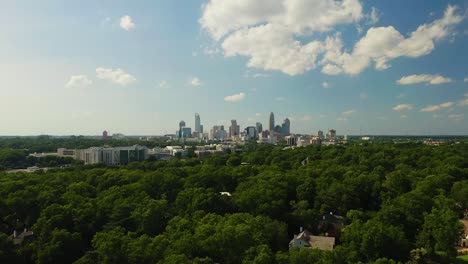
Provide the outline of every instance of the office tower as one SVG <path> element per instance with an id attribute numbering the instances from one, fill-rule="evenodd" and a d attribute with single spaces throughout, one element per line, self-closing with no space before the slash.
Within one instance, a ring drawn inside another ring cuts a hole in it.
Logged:
<path id="1" fill-rule="evenodd" d="M 252 126 L 250 126 L 246 128 L 245 129 L 246 138 L 249 140 L 252 139 L 257 139 L 257 132 L 256 127 Z"/>
<path id="2" fill-rule="evenodd" d="M 281 130 L 281 134 L 286 136 L 290 134 L 290 121 L 287 117 L 283 122 Z"/>
<path id="3" fill-rule="evenodd" d="M 177 134 L 178 134 L 178 137 L 179 139 L 182 138 L 183 132 L 183 128 L 184 128 L 186 124 L 185 125 L 185 121 L 180 121 L 179 124 L 179 130 Z"/>
<path id="4" fill-rule="evenodd" d="M 195 130 L 193 131 L 198 132 L 202 132 L 201 129 L 201 124 L 200 115 L 197 113 L 195 113 L 195 128 L 194 128 Z"/>
<path id="5" fill-rule="evenodd" d="M 203 125 L 200 125 L 200 131 L 197 131 L 202 134 L 203 134 L 204 129 L 203 131 Z"/>
<path id="6" fill-rule="evenodd" d="M 239 136 L 240 132 L 240 127 L 241 126 L 237 125 L 237 121 L 235 120 L 231 120 L 231 125 L 229 129 L 229 137 Z"/>
<path id="7" fill-rule="evenodd" d="M 274 115 L 272 111 L 270 114 L 269 123 L 269 129 L 270 131 L 274 131 L 275 127 Z"/>
<path id="8" fill-rule="evenodd" d="M 330 129 L 332 130 L 329 130 L 327 134 L 327 138 L 336 138 L 336 130 Z"/>
<path id="9" fill-rule="evenodd" d="M 323 131 L 319 130 L 318 133 L 318 138 L 320 139 L 324 139 L 324 135 Z"/>
<path id="10" fill-rule="evenodd" d="M 256 129 L 257 133 L 261 133 L 263 130 L 262 123 L 258 122 L 256 124 Z"/>
<path id="11" fill-rule="evenodd" d="M 192 134 L 191 132 L 191 128 L 189 127 L 183 127 L 182 130 L 182 137 L 185 138 L 190 138 Z"/>
<path id="12" fill-rule="evenodd" d="M 222 126 L 213 126 L 213 127 L 210 132 L 210 139 L 215 140 L 222 140 L 226 139 L 227 135 L 227 133 L 224 129 L 224 126 L 220 125 Z"/>

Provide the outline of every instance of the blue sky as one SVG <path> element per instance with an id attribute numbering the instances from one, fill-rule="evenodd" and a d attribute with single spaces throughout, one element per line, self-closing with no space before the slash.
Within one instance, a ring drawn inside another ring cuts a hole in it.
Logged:
<path id="1" fill-rule="evenodd" d="M 69 134 L 97 135 L 106 130 L 115 133 L 146 135 L 174 133 L 180 120 L 185 120 L 188 126 L 194 127 L 194 112 L 200 113 L 205 130 L 219 124 L 228 126 L 229 120 L 236 119 L 242 128 L 260 121 L 267 128 L 269 111 L 274 111 L 277 124 L 289 116 L 292 132 L 314 134 L 320 129 L 334 128 L 341 134 L 427 134 L 468 134 L 468 10 L 468 1 L 417 0 L 407 1 L 258 0 L 148 1 L 89 0 L 77 1 L 46 0 L 40 1 L 7 0 L 0 3 L 0 135 Z"/>

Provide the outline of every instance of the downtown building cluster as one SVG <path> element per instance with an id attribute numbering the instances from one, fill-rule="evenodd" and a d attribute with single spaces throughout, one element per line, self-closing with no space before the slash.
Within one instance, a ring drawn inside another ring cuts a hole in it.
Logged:
<path id="1" fill-rule="evenodd" d="M 252 140 L 261 143 L 275 144 L 280 141 L 284 141 L 290 146 L 304 146 L 318 144 L 332 145 L 343 141 L 343 138 L 337 138 L 336 130 L 330 129 L 325 135 L 323 131 L 319 130 L 317 135 L 300 135 L 291 133 L 291 122 L 289 118 L 285 118 L 281 125 L 276 125 L 274 113 L 270 112 L 269 119 L 268 128 L 264 130 L 262 123 L 256 122 L 255 126 L 247 126 L 242 130 L 236 119 L 231 121 L 230 127 L 225 128 L 225 125 L 214 125 L 210 130 L 205 132 L 201 123 L 200 115 L 196 112 L 195 117 L 195 128 L 192 133 L 192 128 L 186 126 L 186 121 L 179 121 L 179 128 L 174 135 L 165 135 L 170 138 L 182 142 L 209 142 L 216 141 L 238 143 L 244 143 Z"/>
<path id="2" fill-rule="evenodd" d="M 241 130 L 241 128 L 237 121 L 233 119 L 229 127 L 225 127 L 224 125 L 214 125 L 210 130 L 205 132 L 201 123 L 200 115 L 196 112 L 195 117 L 195 127 L 193 131 L 191 127 L 187 127 L 185 121 L 179 121 L 179 128 L 174 135 L 168 135 L 180 141 L 224 141 L 222 142 L 228 141 L 240 143 L 253 140 L 258 141 L 261 143 L 275 143 L 283 139 L 291 134 L 290 130 L 291 124 L 290 120 L 286 118 L 281 125 L 275 125 L 274 113 L 270 113 L 270 116 L 268 129 L 264 130 L 262 123 L 258 122 L 254 125 L 248 126 Z"/>

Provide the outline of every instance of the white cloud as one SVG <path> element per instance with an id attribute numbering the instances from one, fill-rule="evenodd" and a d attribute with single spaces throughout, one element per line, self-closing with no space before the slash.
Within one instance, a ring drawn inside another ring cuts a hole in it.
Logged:
<path id="1" fill-rule="evenodd" d="M 342 73 L 342 69 L 339 67 L 335 65 L 330 64 L 326 64 L 322 69 L 322 73 L 324 73 L 328 75 L 337 75 L 341 73 Z"/>
<path id="2" fill-rule="evenodd" d="M 430 112 L 437 111 L 444 108 L 449 108 L 453 106 L 455 104 L 452 102 L 447 102 L 437 105 L 430 105 L 425 107 L 420 110 L 422 112 Z"/>
<path id="3" fill-rule="evenodd" d="M 326 42 L 327 47 L 325 56 L 321 63 L 326 67 L 330 68 L 334 66 L 339 68 L 346 73 L 352 75 L 358 74 L 368 67 L 374 61 L 376 70 L 384 70 L 390 67 L 388 62 L 399 57 L 409 57 L 414 58 L 426 55 L 432 52 L 435 47 L 435 42 L 442 40 L 448 37 L 454 25 L 459 24 L 464 18 L 463 16 L 456 14 L 457 8 L 449 5 L 446 10 L 443 17 L 428 24 L 421 25 L 406 38 L 392 26 L 382 27 L 373 27 L 368 30 L 365 36 L 356 43 L 351 53 L 346 52 L 342 52 L 343 46 L 340 33 L 333 37 L 329 37 Z M 327 72 L 322 69 L 325 74 Z"/>
<path id="4" fill-rule="evenodd" d="M 343 115 L 350 115 L 356 112 L 354 109 L 352 109 L 342 112 Z"/>
<path id="5" fill-rule="evenodd" d="M 116 84 L 123 86 L 136 82 L 136 78 L 119 68 L 116 69 L 100 67 L 96 69 L 97 77 L 97 78 L 101 79 L 105 79 L 110 81 Z"/>
<path id="6" fill-rule="evenodd" d="M 312 119 L 312 117 L 308 115 L 306 115 L 300 118 L 302 119 L 300 120 L 305 121 L 311 121 Z"/>
<path id="7" fill-rule="evenodd" d="M 259 68 L 266 70 L 278 70 L 290 75 L 298 75 L 315 68 L 315 63 L 317 56 L 321 51 L 321 44 L 318 40 L 303 44 L 295 38 L 303 36 L 309 36 L 315 32 L 324 32 L 332 30 L 336 25 L 353 23 L 358 21 L 363 17 L 361 4 L 359 0 L 346 0 L 342 1 L 328 0 L 317 1 L 297 0 L 258 0 L 254 1 L 248 0 L 227 1 L 209 0 L 203 7 L 203 15 L 199 21 L 201 25 L 211 36 L 215 40 L 222 44 L 225 56 L 235 56 L 239 55 L 249 57 L 248 67 Z"/>
<path id="8" fill-rule="evenodd" d="M 288 27 L 293 34 L 304 34 L 310 32 L 325 32 L 331 30 L 335 25 L 352 23 L 358 21 L 362 18 L 362 8 L 361 3 L 357 0 L 346 0 L 342 1 L 326 0 L 318 1 L 296 0 L 257 0 L 255 1 L 247 0 L 225 1 L 215 0 L 210 0 L 203 7 L 203 14 L 199 22 L 203 28 L 216 40 L 220 40 L 224 36 L 241 29 L 260 24 L 273 24 Z"/>
<path id="9" fill-rule="evenodd" d="M 443 116 L 438 114 L 434 114 L 431 116 L 435 119 L 442 117 Z"/>
<path id="10" fill-rule="evenodd" d="M 329 86 L 328 82 L 325 82 L 325 80 L 322 84 L 323 88 L 329 88 Z"/>
<path id="11" fill-rule="evenodd" d="M 361 92 L 359 96 L 361 100 L 367 100 L 368 98 L 368 94 L 364 92 Z"/>
<path id="12" fill-rule="evenodd" d="M 451 36 L 451 29 L 465 18 L 457 13 L 457 7 L 448 5 L 443 17 L 432 22 L 421 25 L 407 37 L 403 35 L 392 26 L 382 27 L 372 27 L 367 32 L 354 46 L 351 52 L 347 52 L 341 42 L 341 34 L 326 38 L 325 42 L 312 39 L 308 42 L 302 41 L 318 32 L 326 32 L 334 30 L 337 25 L 357 23 L 365 16 L 372 24 L 379 21 L 379 11 L 373 7 L 369 15 L 363 15 L 361 1 L 357 0 L 345 0 L 341 1 L 329 0 L 314 1 L 304 0 L 239 0 L 235 1 L 207 0 L 202 9 L 203 14 L 199 21 L 202 27 L 222 48 L 226 57 L 239 56 L 248 56 L 248 67 L 280 71 L 289 75 L 298 75 L 316 68 L 318 56 L 325 54 L 319 63 L 322 67 L 322 72 L 326 74 L 335 75 L 343 72 L 351 75 L 358 74 L 374 62 L 376 70 L 384 70 L 390 67 L 389 62 L 397 57 L 418 57 L 430 54 L 435 47 L 435 42 Z"/>
<path id="13" fill-rule="evenodd" d="M 463 95 L 466 97 L 468 97 L 468 92 Z"/>
<path id="14" fill-rule="evenodd" d="M 464 78 L 464 82 L 468 82 L 468 78 Z"/>
<path id="15" fill-rule="evenodd" d="M 136 26 L 131 17 L 127 15 L 126 15 L 122 17 L 121 16 L 120 23 L 120 27 L 125 30 L 128 31 L 129 31 L 135 28 Z"/>
<path id="16" fill-rule="evenodd" d="M 369 16 L 370 22 L 371 24 L 375 24 L 379 21 L 380 17 L 379 19 L 379 13 L 377 9 L 378 8 L 372 7 L 371 10 L 371 12 Z"/>
<path id="17" fill-rule="evenodd" d="M 426 83 L 434 85 L 438 84 L 449 83 L 453 81 L 451 79 L 440 75 L 421 74 L 419 75 L 412 75 L 403 77 L 397 81 L 398 84 L 403 85 L 408 85 L 420 83 Z"/>
<path id="18" fill-rule="evenodd" d="M 224 99 L 226 102 L 235 103 L 239 102 L 245 99 L 246 95 L 245 93 L 241 92 L 241 93 L 228 96 L 224 97 Z"/>
<path id="19" fill-rule="evenodd" d="M 336 121 L 347 121 L 348 119 L 344 117 L 340 117 L 336 119 L 338 120 Z"/>
<path id="20" fill-rule="evenodd" d="M 278 101 L 285 101 L 285 98 L 283 97 L 276 97 L 275 100 Z"/>
<path id="21" fill-rule="evenodd" d="M 259 117 L 263 114 L 259 113 L 256 113 L 255 116 L 257 117 Z"/>
<path id="22" fill-rule="evenodd" d="M 268 74 L 261 73 L 257 73 L 252 76 L 255 78 L 267 78 L 271 76 Z"/>
<path id="23" fill-rule="evenodd" d="M 169 86 L 166 80 L 161 80 L 163 81 L 160 81 L 158 85 L 160 88 L 167 89 Z"/>
<path id="24" fill-rule="evenodd" d="M 92 83 L 92 81 L 85 75 L 74 75 L 72 76 L 71 76 L 69 81 L 66 83 L 65 87 L 68 88 L 83 88 L 91 85 Z"/>
<path id="25" fill-rule="evenodd" d="M 468 98 L 465 99 L 460 101 L 459 101 L 458 105 L 460 106 L 464 106 L 468 105 Z"/>
<path id="26" fill-rule="evenodd" d="M 197 77 L 193 77 L 195 78 L 192 78 L 189 82 L 190 85 L 196 87 L 201 86 L 202 84 L 201 80 Z"/>
<path id="27" fill-rule="evenodd" d="M 394 108 L 393 106 L 393 110 L 398 111 L 410 110 L 414 107 L 410 104 L 400 104 L 396 105 Z"/>
<path id="28" fill-rule="evenodd" d="M 408 117 L 407 115 L 401 115 L 400 118 L 405 119 L 409 118 Z"/>
<path id="29" fill-rule="evenodd" d="M 464 114 L 451 114 L 447 116 L 449 117 L 447 118 L 454 120 L 460 120 L 464 119 Z"/>

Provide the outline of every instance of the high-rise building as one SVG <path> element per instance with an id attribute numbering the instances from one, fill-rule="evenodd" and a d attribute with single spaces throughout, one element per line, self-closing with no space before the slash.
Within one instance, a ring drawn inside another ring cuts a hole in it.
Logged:
<path id="1" fill-rule="evenodd" d="M 261 133 L 263 130 L 262 123 L 258 122 L 256 124 L 256 131 L 257 133 Z"/>
<path id="2" fill-rule="evenodd" d="M 180 121 L 179 124 L 179 129 L 177 134 L 179 139 L 182 138 L 183 131 L 183 127 L 184 128 L 186 124 L 185 121 Z"/>
<path id="3" fill-rule="evenodd" d="M 237 125 L 237 121 L 235 120 L 231 120 L 231 125 L 229 129 L 229 137 L 232 137 L 230 138 L 237 136 L 239 136 L 240 132 L 240 127 L 241 126 Z"/>
<path id="4" fill-rule="evenodd" d="M 224 129 L 224 126 L 222 125 L 218 126 L 213 126 L 213 127 L 210 132 L 210 139 L 215 140 L 223 140 L 227 138 L 227 133 Z"/>
<path id="5" fill-rule="evenodd" d="M 245 128 L 245 133 L 247 141 L 248 140 L 254 139 L 255 141 L 257 138 L 257 132 L 256 127 L 252 126 L 248 126 L 250 127 Z"/>
<path id="6" fill-rule="evenodd" d="M 282 124 L 281 133 L 282 135 L 286 136 L 290 134 L 290 121 L 287 117 Z"/>
<path id="7" fill-rule="evenodd" d="M 327 134 L 327 138 L 336 138 L 336 130 L 330 129 L 332 130 L 329 130 Z"/>
<path id="8" fill-rule="evenodd" d="M 269 129 L 270 131 L 274 131 L 275 127 L 275 123 L 274 116 L 273 112 L 270 113 L 269 122 Z"/>
<path id="9" fill-rule="evenodd" d="M 195 131 L 194 129 L 195 132 L 201 132 L 201 133 L 204 131 L 201 131 L 201 124 L 200 115 L 197 113 L 195 113 L 195 129 L 194 127 Z"/>
<path id="10" fill-rule="evenodd" d="M 318 133 L 318 138 L 320 139 L 324 139 L 325 138 L 324 135 L 323 131 L 319 130 Z"/>

